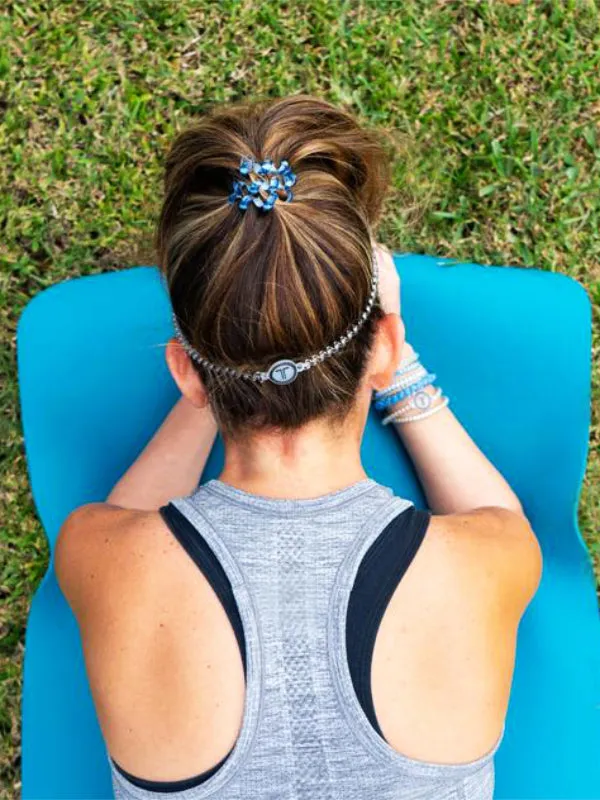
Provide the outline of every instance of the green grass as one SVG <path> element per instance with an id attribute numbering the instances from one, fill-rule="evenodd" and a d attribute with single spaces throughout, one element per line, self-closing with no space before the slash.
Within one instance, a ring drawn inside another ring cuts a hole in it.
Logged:
<path id="1" fill-rule="evenodd" d="M 280 96 L 306 90 L 353 109 L 361 118 L 398 132 L 405 151 L 396 168 L 395 184 L 380 238 L 396 250 L 431 253 L 484 263 L 531 266 L 572 275 L 586 287 L 594 307 L 594 384 L 590 452 L 580 511 L 580 525 L 600 572 L 599 342 L 600 320 L 600 18 L 596 2 L 489 2 L 473 0 L 384 0 L 359 3 L 336 0 L 233 2 L 131 0 L 45 3 L 6 1 L 7 14 L 0 22 L 0 205 L 2 417 L 2 507 L 0 581 L 0 797 L 19 795 L 19 710 L 24 628 L 29 601 L 46 568 L 48 551 L 29 491 L 19 416 L 15 350 L 16 322 L 29 298 L 51 284 L 72 276 L 155 262 L 150 239 L 159 204 L 161 159 L 175 132 L 210 103 L 254 95 Z"/>

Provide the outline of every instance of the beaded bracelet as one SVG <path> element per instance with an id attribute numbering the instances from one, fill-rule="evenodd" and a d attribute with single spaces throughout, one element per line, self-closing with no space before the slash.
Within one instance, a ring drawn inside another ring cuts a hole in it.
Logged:
<path id="1" fill-rule="evenodd" d="M 419 360 L 419 352 L 413 351 L 411 355 L 401 360 L 399 367 L 394 371 L 395 382 L 389 386 L 381 390 L 375 391 L 375 399 L 379 399 L 393 393 L 396 388 L 403 388 L 414 382 L 417 377 L 425 376 L 428 372 Z"/>
<path id="2" fill-rule="evenodd" d="M 375 408 L 380 410 L 404 398 L 413 394 L 424 387 L 433 383 L 437 376 L 435 373 L 427 373 L 428 374 L 410 386 L 397 393 L 380 398 L 375 403 Z"/>
<path id="3" fill-rule="evenodd" d="M 438 388 L 432 395 L 423 390 L 418 392 L 407 402 L 382 419 L 382 424 L 387 424 L 391 421 L 405 417 L 407 419 L 412 419 L 416 417 L 409 416 L 411 412 L 429 410 L 435 400 L 439 398 L 442 394 L 442 389 Z"/>
<path id="4" fill-rule="evenodd" d="M 419 352 L 412 352 L 414 353 L 405 359 L 401 360 L 400 365 L 394 372 L 395 377 L 399 377 L 416 368 L 423 368 L 421 364 L 417 364 L 419 356 Z M 386 389 L 375 391 L 375 397 L 378 398 L 384 396 L 388 391 L 387 387 Z"/>
<path id="5" fill-rule="evenodd" d="M 395 372 L 396 375 L 400 375 L 405 373 L 411 369 L 414 363 L 418 361 L 419 357 L 419 353 L 415 351 L 413 354 L 405 359 L 401 360 L 399 368 Z M 406 366 L 402 367 L 403 363 Z"/>
<path id="6" fill-rule="evenodd" d="M 382 423 L 385 425 L 393 419 L 407 415 L 415 411 L 424 411 L 428 409 L 437 398 L 441 396 L 442 392 L 440 387 L 431 395 L 423 389 L 421 389 L 409 398 L 408 402 L 404 403 L 387 416 L 383 418 Z"/>
<path id="7" fill-rule="evenodd" d="M 410 397 L 407 402 L 403 403 L 398 407 L 397 412 L 401 414 L 403 413 L 407 413 L 413 410 L 422 411 L 428 408 L 434 400 L 442 394 L 442 389 L 438 387 L 434 393 L 430 394 L 423 389 L 420 390 Z M 397 413 L 395 411 L 391 413 Z"/>
<path id="8" fill-rule="evenodd" d="M 419 364 L 417 365 L 413 374 L 410 374 L 408 378 L 404 378 L 393 383 L 384 389 L 377 392 L 376 395 L 377 398 L 384 397 L 394 393 L 395 391 L 411 385 L 418 379 L 427 375 L 427 371 L 425 367 Z"/>
<path id="9" fill-rule="evenodd" d="M 445 407 L 449 404 L 449 398 L 444 396 L 442 403 L 423 412 L 417 415 L 403 419 L 399 417 L 394 420 L 400 424 L 402 424 L 427 418 Z M 390 421 L 390 418 L 394 415 L 390 415 L 382 422 L 385 424 Z"/>

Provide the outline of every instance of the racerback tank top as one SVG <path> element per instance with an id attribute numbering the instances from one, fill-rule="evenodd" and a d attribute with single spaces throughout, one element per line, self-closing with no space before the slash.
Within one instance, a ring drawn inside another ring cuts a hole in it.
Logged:
<path id="1" fill-rule="evenodd" d="M 207 797 L 226 800 L 277 798 L 324 800 L 369 800 L 373 797 L 393 800 L 492 800 L 494 779 L 493 758 L 502 736 L 491 751 L 475 761 L 457 765 L 438 764 L 404 757 L 386 742 L 375 716 L 370 685 L 371 660 L 378 627 L 391 596 L 422 543 L 431 515 L 372 479 L 364 479 L 343 489 L 311 499 L 283 499 L 254 495 L 214 478 L 186 496 L 173 499 L 159 511 L 175 537 L 207 577 L 228 613 L 239 644 L 246 678 L 246 696 L 241 730 L 232 750 L 210 770 L 180 781 L 148 781 L 128 773 L 108 755 L 116 800 L 196 800 Z"/>

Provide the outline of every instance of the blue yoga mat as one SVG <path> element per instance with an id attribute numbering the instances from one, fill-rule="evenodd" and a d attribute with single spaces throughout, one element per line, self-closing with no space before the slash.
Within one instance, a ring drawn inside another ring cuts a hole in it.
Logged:
<path id="1" fill-rule="evenodd" d="M 520 625 L 516 668 L 504 740 L 497 756 L 496 798 L 600 799 L 600 623 L 590 560 L 577 525 L 577 505 L 586 462 L 590 419 L 591 305 L 583 286 L 569 277 L 539 270 L 459 264 L 424 256 L 398 255 L 394 258 L 402 280 L 402 312 L 409 340 L 437 375 L 454 411 L 477 444 L 503 474 L 519 496 L 543 547 L 544 567 L 540 588 Z M 18 323 L 17 346 L 21 410 L 29 475 L 36 508 L 52 547 L 63 520 L 74 507 L 103 499 L 153 435 L 179 395 L 164 360 L 164 344 L 172 334 L 169 302 L 155 267 L 136 267 L 125 271 L 72 279 L 48 288 L 29 301 Z M 24 800 L 113 797 L 106 754 L 87 682 L 77 626 L 57 585 L 52 562 L 33 599 L 27 626 L 24 669 L 22 775 Z M 423 507 L 427 505 L 411 462 L 394 431 L 382 426 L 371 408 L 361 449 L 367 474 Z M 223 463 L 222 440 L 218 437 L 200 482 L 219 476 Z"/>

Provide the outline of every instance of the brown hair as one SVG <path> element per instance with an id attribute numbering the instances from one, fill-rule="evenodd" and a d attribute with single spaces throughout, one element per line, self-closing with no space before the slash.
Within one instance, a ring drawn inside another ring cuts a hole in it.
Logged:
<path id="1" fill-rule="evenodd" d="M 164 183 L 165 193 L 156 235 L 159 266 L 165 276 L 174 312 L 188 341 L 208 360 L 246 371 L 265 370 L 279 358 L 303 359 L 331 344 L 360 318 L 371 289 L 372 231 L 381 214 L 383 201 L 389 184 L 391 164 L 381 132 L 362 127 L 350 113 L 314 96 L 302 94 L 280 99 L 259 100 L 214 107 L 175 138 L 167 156 Z M 384 314 L 377 299 L 362 329 L 339 352 L 303 372 L 290 384 L 259 383 L 217 374 L 194 362 L 207 392 L 217 423 L 223 434 L 242 434 L 254 429 L 291 430 L 321 416 L 341 421 L 351 409 L 373 340 L 375 324 Z M 297 178 L 291 203 L 279 201 L 267 213 L 251 205 L 244 211 L 228 200 L 243 156 L 258 160 L 288 161 Z"/>

